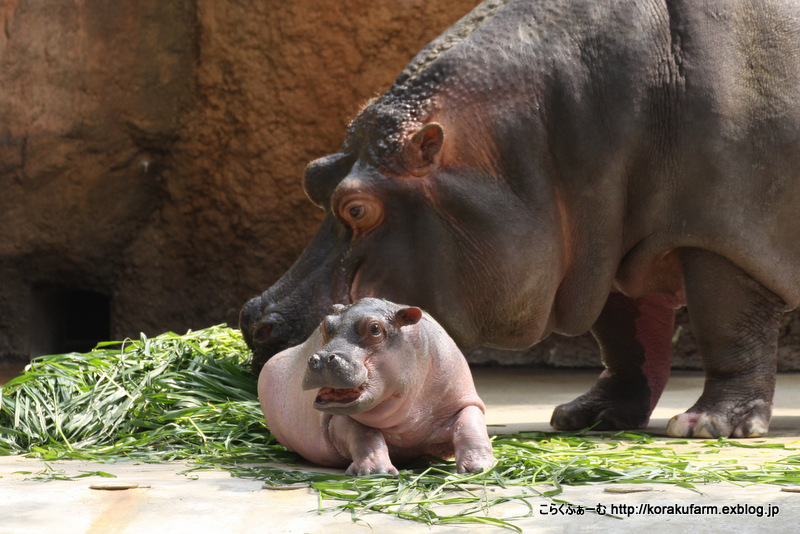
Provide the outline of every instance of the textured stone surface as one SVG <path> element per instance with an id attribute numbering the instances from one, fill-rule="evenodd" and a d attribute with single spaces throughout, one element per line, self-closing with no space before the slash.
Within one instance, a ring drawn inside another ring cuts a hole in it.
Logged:
<path id="1" fill-rule="evenodd" d="M 139 0 L 48 2 L 41 0 L 8 0 L 0 4 L 0 359 L 18 359 L 64 346 L 65 338 L 81 335 L 64 331 L 65 315 L 92 321 L 82 305 L 106 297 L 110 322 L 106 332 L 95 330 L 95 336 L 120 338 L 234 322 L 243 302 L 272 284 L 290 266 L 314 233 L 322 215 L 306 200 L 299 182 L 306 162 L 338 149 L 347 123 L 368 99 L 384 91 L 417 51 L 476 4 L 477 0 L 308 0 L 248 2 L 197 0 L 182 2 Z M 477 350 L 474 361 L 522 362 L 555 365 L 597 365 L 600 359 L 590 338 L 552 339 L 520 356 Z M 785 328 L 782 368 L 799 368 L 800 324 L 795 320 Z M 677 344 L 676 364 L 692 367 L 700 366 L 691 337 L 684 335 Z"/>
<path id="2" fill-rule="evenodd" d="M 26 356 L 42 337 L 35 320 L 43 318 L 35 302 L 43 287 L 59 291 L 90 291 L 109 297 L 116 334 L 127 333 L 128 318 L 116 305 L 124 301 L 119 282 L 125 274 L 129 244 L 156 222 L 167 199 L 163 166 L 169 159 L 178 135 L 181 111 L 191 103 L 195 28 L 190 4 L 142 0 L 56 2 L 18 0 L 3 3 L 0 8 L 0 119 L 0 336 L 0 356 Z M 163 284 L 156 299 L 169 299 Z"/>
<path id="3" fill-rule="evenodd" d="M 26 358 L 28 354 L 61 348 L 60 318 L 48 303 L 65 292 L 77 301 L 85 291 L 108 298 L 110 329 L 98 336 L 126 337 L 233 322 L 243 301 L 270 285 L 288 268 L 312 236 L 322 217 L 304 196 L 299 180 L 307 161 L 339 148 L 347 124 L 367 99 L 387 89 L 401 69 L 420 48 L 474 6 L 475 0 L 420 1 L 311 0 L 250 2 L 198 0 L 183 3 L 142 0 L 59 2 L 12 0 L 0 4 L 0 298 L 0 358 Z"/>

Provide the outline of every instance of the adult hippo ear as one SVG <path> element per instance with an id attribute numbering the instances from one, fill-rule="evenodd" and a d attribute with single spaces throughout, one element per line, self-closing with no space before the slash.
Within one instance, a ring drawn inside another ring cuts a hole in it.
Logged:
<path id="1" fill-rule="evenodd" d="M 403 159 L 404 157 L 404 167 L 411 173 L 416 176 L 420 176 L 428 172 L 434 165 L 438 164 L 444 141 L 444 131 L 442 127 L 439 123 L 432 122 L 425 125 L 411 136 L 404 148 Z"/>
<path id="2" fill-rule="evenodd" d="M 350 171 L 356 159 L 356 155 L 339 152 L 312 161 L 307 167 L 305 171 L 303 183 L 304 190 L 307 196 L 314 204 L 323 209 L 328 206 L 332 193 L 341 181 Z"/>
<path id="3" fill-rule="evenodd" d="M 421 320 L 423 313 L 421 309 L 417 307 L 405 307 L 397 311 L 395 315 L 395 320 L 398 326 L 400 327 L 413 325 L 417 323 Z"/>

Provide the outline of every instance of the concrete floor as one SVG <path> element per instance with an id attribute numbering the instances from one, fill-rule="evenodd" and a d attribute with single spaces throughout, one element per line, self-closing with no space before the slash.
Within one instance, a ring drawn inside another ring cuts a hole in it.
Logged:
<path id="1" fill-rule="evenodd" d="M 118 476 L 114 479 L 91 477 L 70 481 L 37 482 L 29 474 L 48 468 L 43 462 L 19 457 L 0 457 L 0 533 L 136 533 L 267 532 L 272 533 L 425 532 L 444 533 L 500 530 L 495 527 L 449 525 L 429 527 L 377 513 L 362 516 L 365 522 L 353 523 L 348 513 L 317 513 L 317 496 L 306 488 L 282 491 L 263 489 L 261 482 L 234 478 L 224 471 L 197 472 L 191 477 L 179 474 L 185 464 L 148 465 L 129 462 L 94 464 L 83 462 L 49 462 L 49 467 L 74 475 L 84 471 L 106 471 Z M 684 488 L 654 484 L 647 493 L 609 494 L 604 485 L 569 487 L 558 497 L 578 505 L 614 507 L 621 519 L 593 514 L 571 515 L 548 513 L 551 500 L 531 496 L 534 515 L 514 522 L 525 532 L 626 532 L 646 529 L 650 532 L 673 532 L 677 529 L 703 533 L 731 530 L 738 532 L 795 531 L 800 510 L 800 493 L 782 492 L 778 486 L 762 485 L 743 487 L 726 484 L 711 484 L 700 487 L 701 494 Z M 513 369 L 476 369 L 475 384 L 488 407 L 487 418 L 491 433 L 505 433 L 526 430 L 550 430 L 548 422 L 553 407 L 585 391 L 593 383 L 596 372 Z M 800 451 L 800 374 L 783 374 L 779 377 L 770 442 L 790 443 Z M 669 417 L 688 408 L 700 394 L 703 380 L 701 374 L 676 372 L 654 414 L 649 431 L 661 435 Z M 647 513 L 628 515 L 620 505 L 636 506 L 641 503 L 657 506 L 738 506 L 743 513 L 730 515 Z M 792 454 L 789 450 L 730 448 L 723 452 L 740 462 L 755 465 Z M 138 488 L 119 491 L 92 490 L 90 484 L 108 482 L 138 484 Z M 520 504 L 508 504 L 491 510 L 493 515 L 504 517 L 527 512 Z M 491 489 L 492 496 L 501 495 L 506 489 Z"/>

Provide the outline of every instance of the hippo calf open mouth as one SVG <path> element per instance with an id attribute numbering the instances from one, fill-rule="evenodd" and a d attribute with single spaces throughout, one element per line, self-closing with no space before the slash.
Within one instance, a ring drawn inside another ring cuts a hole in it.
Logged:
<path id="1" fill-rule="evenodd" d="M 360 399 L 364 391 L 364 386 L 356 388 L 332 388 L 328 387 L 320 388 L 314 401 L 315 408 L 324 408 L 334 406 L 342 408 L 350 407 L 356 404 Z"/>

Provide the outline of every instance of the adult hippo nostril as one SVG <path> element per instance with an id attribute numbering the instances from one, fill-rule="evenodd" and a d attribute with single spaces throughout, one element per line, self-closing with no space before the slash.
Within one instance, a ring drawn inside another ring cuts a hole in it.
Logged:
<path id="1" fill-rule="evenodd" d="M 262 344 L 266 342 L 269 338 L 273 329 L 273 325 L 265 324 L 255 329 L 253 336 L 254 341 Z"/>
<path id="2" fill-rule="evenodd" d="M 246 343 L 252 349 L 254 345 L 256 331 L 253 327 L 258 323 L 262 316 L 263 311 L 262 306 L 262 301 L 261 297 L 254 297 L 245 303 L 239 314 L 239 325 Z"/>
<path id="3" fill-rule="evenodd" d="M 253 373 L 257 375 L 264 363 L 274 355 L 290 347 L 301 343 L 310 333 L 314 327 L 309 327 L 304 317 L 298 317 L 298 311 L 292 307 L 295 303 L 291 300 L 286 301 L 277 299 L 267 292 L 266 294 L 252 299 L 245 304 L 240 313 L 239 324 L 243 338 L 253 355 L 251 366 Z M 319 322 L 320 318 L 312 315 L 314 321 Z M 307 312 L 309 308 L 300 308 Z"/>
<path id="4" fill-rule="evenodd" d="M 276 353 L 286 348 L 295 337 L 287 326 L 287 322 L 281 313 L 275 311 L 273 304 L 267 302 L 261 297 L 255 297 L 246 303 L 240 312 L 239 324 L 244 340 L 253 353 L 254 359 L 253 368 L 254 372 L 258 373 L 263 362 Z"/>

